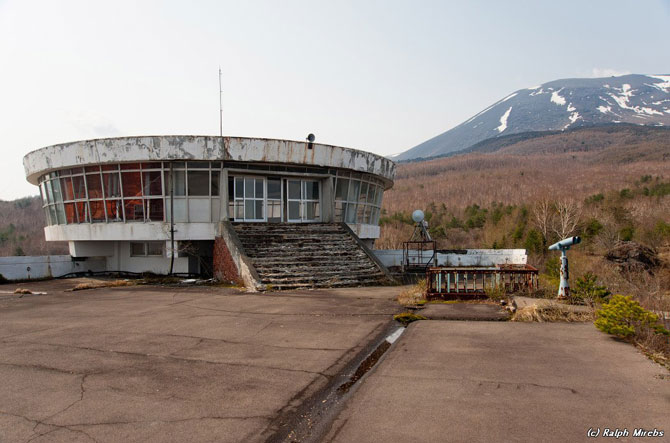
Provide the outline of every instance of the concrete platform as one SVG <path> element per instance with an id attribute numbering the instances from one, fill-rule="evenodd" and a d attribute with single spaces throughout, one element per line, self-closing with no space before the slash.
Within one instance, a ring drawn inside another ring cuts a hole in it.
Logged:
<path id="1" fill-rule="evenodd" d="M 401 441 L 424 442 L 573 442 L 594 440 L 586 437 L 588 430 L 610 428 L 628 429 L 631 434 L 635 428 L 664 430 L 665 437 L 645 440 L 667 441 L 670 435 L 670 379 L 668 371 L 650 361 L 631 345 L 616 341 L 595 329 L 592 324 L 575 323 L 451 322 L 421 321 L 413 323 L 372 372 L 368 375 L 333 424 L 324 441 L 345 442 L 394 442 Z M 617 441 L 639 440 L 622 438 Z"/>
<path id="2" fill-rule="evenodd" d="M 0 419 L 0 442 L 70 442 L 87 441 L 108 442 L 263 441 L 275 431 L 274 419 L 298 406 L 313 392 L 321 388 L 341 367 L 388 325 L 399 308 L 394 301 L 399 289 L 391 287 L 289 292 L 260 295 L 241 294 L 233 289 L 209 288 L 128 287 L 65 292 L 82 280 L 60 280 L 16 285 L 0 285 Z M 17 286 L 48 293 L 21 297 L 10 294 Z"/>
<path id="3" fill-rule="evenodd" d="M 417 313 L 431 320 L 456 320 L 479 321 L 503 321 L 509 319 L 510 313 L 498 305 L 483 303 L 429 303 L 421 310 Z"/>

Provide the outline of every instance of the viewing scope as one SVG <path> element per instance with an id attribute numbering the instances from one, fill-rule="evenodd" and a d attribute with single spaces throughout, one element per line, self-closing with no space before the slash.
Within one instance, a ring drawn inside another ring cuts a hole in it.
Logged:
<path id="1" fill-rule="evenodd" d="M 579 244 L 581 241 L 581 237 L 577 236 L 567 238 L 555 243 L 548 248 L 550 250 L 567 250 L 573 245 Z"/>

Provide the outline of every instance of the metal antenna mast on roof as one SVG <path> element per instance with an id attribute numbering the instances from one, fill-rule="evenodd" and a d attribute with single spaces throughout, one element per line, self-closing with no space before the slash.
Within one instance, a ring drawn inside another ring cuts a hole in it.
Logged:
<path id="1" fill-rule="evenodd" d="M 220 120 L 220 135 L 222 138 L 222 82 L 221 78 L 222 72 L 220 66 L 219 67 L 219 98 L 220 110 L 219 114 Z"/>

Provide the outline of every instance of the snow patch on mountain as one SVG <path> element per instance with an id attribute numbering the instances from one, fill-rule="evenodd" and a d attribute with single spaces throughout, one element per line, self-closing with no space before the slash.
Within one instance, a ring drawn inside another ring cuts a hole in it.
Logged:
<path id="1" fill-rule="evenodd" d="M 656 88 L 664 92 L 669 93 L 670 93 L 670 75 L 649 75 L 646 77 L 648 77 L 661 80 L 663 81 L 660 83 L 654 83 L 649 86 L 651 86 Z"/>
<path id="2" fill-rule="evenodd" d="M 670 75 L 640 75 L 635 74 L 619 77 L 561 79 L 515 91 L 470 118 L 465 122 L 429 140 L 394 158 L 402 160 L 440 155 L 464 149 L 489 138 L 526 132 L 569 129 L 579 126 L 600 125 L 620 122 L 637 124 L 670 126 Z"/>
<path id="3" fill-rule="evenodd" d="M 560 91 L 564 88 L 562 88 L 558 91 L 553 91 L 551 97 L 550 101 L 554 103 L 561 106 L 566 104 L 566 102 L 565 98 L 559 95 Z"/>
<path id="4" fill-rule="evenodd" d="M 630 100 L 634 95 L 630 85 L 628 84 L 623 84 L 621 88 L 613 88 L 614 90 L 619 92 L 619 95 L 611 93 L 609 95 L 617 104 L 621 109 L 631 110 L 637 114 L 636 117 L 640 118 L 644 118 L 645 115 L 663 115 L 663 113 L 648 107 L 642 106 L 630 106 Z"/>
<path id="5" fill-rule="evenodd" d="M 500 125 L 495 129 L 497 129 L 499 133 L 502 133 L 506 128 L 507 130 L 507 121 L 509 116 L 512 109 L 512 107 L 511 107 L 501 116 L 500 121 Z"/>

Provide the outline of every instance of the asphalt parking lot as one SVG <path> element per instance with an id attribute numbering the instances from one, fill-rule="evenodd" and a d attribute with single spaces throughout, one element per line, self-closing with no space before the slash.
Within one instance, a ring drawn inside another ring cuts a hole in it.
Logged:
<path id="1" fill-rule="evenodd" d="M 360 288 L 259 295 L 240 294 L 236 289 L 217 288 L 127 287 L 64 292 L 78 281 L 63 280 L 18 285 L 49 294 L 20 296 L 0 294 L 0 442 L 94 442 L 264 441 L 276 431 L 276 418 L 291 411 L 313 392 L 321 389 L 342 366 L 388 326 L 398 308 L 393 300 L 399 288 Z M 14 289 L 17 285 L 1 285 L 4 293 Z"/>
<path id="2" fill-rule="evenodd" d="M 588 441 L 588 429 L 625 429 L 661 429 L 665 436 L 651 441 L 667 441 L 670 430 L 670 372 L 646 358 L 638 349 L 599 332 L 590 324 L 516 323 L 481 319 L 483 313 L 500 321 L 497 308 L 464 304 L 454 308 L 458 319 L 472 315 L 474 321 L 440 320 L 453 317 L 432 305 L 434 320 L 414 322 L 343 394 L 337 388 L 355 372 L 391 331 L 398 330 L 391 317 L 400 310 L 394 299 L 401 288 L 390 287 L 247 294 L 229 288 L 136 286 L 67 292 L 78 280 L 59 280 L 19 285 L 48 295 L 10 295 L 16 284 L 0 286 L 0 442 L 98 442 L 319 441 L 348 442 L 521 441 Z"/>
<path id="3" fill-rule="evenodd" d="M 325 441 L 344 442 L 378 442 L 401 441 L 424 442 L 489 442 L 504 441 L 527 442 L 563 442 L 594 441 L 586 435 L 589 430 L 599 430 L 599 439 L 616 440 L 603 437 L 604 430 L 627 429 L 630 434 L 615 441 L 670 441 L 670 372 L 649 360 L 630 344 L 619 342 L 595 329 L 591 323 L 522 323 L 491 321 L 422 321 L 412 323 L 402 337 L 366 378 L 334 422 Z M 635 428 L 663 431 L 663 437 L 633 438 Z"/>

